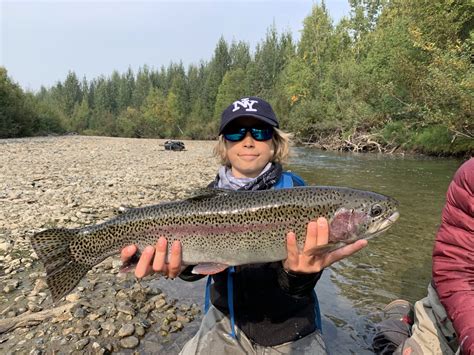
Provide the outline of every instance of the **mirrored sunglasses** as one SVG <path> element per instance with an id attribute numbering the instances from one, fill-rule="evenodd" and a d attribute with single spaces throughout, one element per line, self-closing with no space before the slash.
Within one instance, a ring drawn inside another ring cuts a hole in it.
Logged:
<path id="1" fill-rule="evenodd" d="M 271 139 L 273 135 L 273 128 L 269 127 L 270 128 L 257 128 L 244 127 L 240 128 L 237 128 L 229 131 L 223 134 L 224 138 L 229 141 L 233 142 L 237 142 L 243 140 L 248 131 L 254 139 L 258 141 L 266 141 Z"/>

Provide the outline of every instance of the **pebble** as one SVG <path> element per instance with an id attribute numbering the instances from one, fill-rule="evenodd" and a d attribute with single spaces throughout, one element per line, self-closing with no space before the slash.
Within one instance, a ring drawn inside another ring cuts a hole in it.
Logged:
<path id="1" fill-rule="evenodd" d="M 73 316 L 76 318 L 82 318 L 86 317 L 87 313 L 85 309 L 81 307 L 78 308 L 74 311 Z"/>
<path id="2" fill-rule="evenodd" d="M 65 297 L 66 301 L 73 303 L 73 302 L 77 302 L 81 297 L 78 293 L 72 293 L 70 294 L 69 294 Z"/>
<path id="3" fill-rule="evenodd" d="M 117 311 L 119 312 L 133 316 L 135 316 L 135 311 L 132 307 L 127 305 L 119 304 L 117 307 Z"/>
<path id="4" fill-rule="evenodd" d="M 7 242 L 4 242 L 0 243 L 0 251 L 5 252 L 7 252 L 11 247 L 11 243 Z"/>
<path id="5" fill-rule="evenodd" d="M 12 280 L 8 281 L 3 289 L 3 292 L 6 293 L 10 293 L 12 292 L 19 287 L 20 283 L 18 280 Z M 5 272 L 6 274 L 6 271 Z"/>
<path id="6" fill-rule="evenodd" d="M 24 338 L 28 339 L 30 340 L 34 338 L 35 334 L 35 332 L 31 332 L 27 333 L 25 336 L 24 334 Z"/>
<path id="7" fill-rule="evenodd" d="M 65 336 L 69 335 L 70 334 L 74 331 L 74 328 L 72 327 L 68 327 L 70 328 L 65 328 L 62 330 L 62 334 Z"/>
<path id="8" fill-rule="evenodd" d="M 132 324 L 124 324 L 119 330 L 117 335 L 122 338 L 125 337 L 127 337 L 133 334 L 135 330 L 135 326 Z"/>
<path id="9" fill-rule="evenodd" d="M 89 336 L 99 336 L 100 334 L 100 330 L 96 329 L 91 329 L 88 333 Z"/>
<path id="10" fill-rule="evenodd" d="M 137 347 L 139 343 L 139 339 L 137 337 L 133 336 L 129 336 L 120 340 L 120 346 L 123 348 L 127 349 L 131 349 Z"/>
<path id="11" fill-rule="evenodd" d="M 86 338 L 80 340 L 76 342 L 74 346 L 76 350 L 80 350 L 84 349 L 85 346 L 89 343 L 90 339 L 86 337 Z"/>
<path id="12" fill-rule="evenodd" d="M 17 312 L 15 311 L 8 311 L 6 314 L 6 318 L 11 318 L 16 316 L 17 314 Z"/>
<path id="13" fill-rule="evenodd" d="M 138 325 L 136 325 L 135 328 L 135 333 L 136 335 L 141 337 L 142 336 L 145 334 L 145 330 L 142 326 Z"/>
<path id="14" fill-rule="evenodd" d="M 32 312 L 38 312 L 42 310 L 43 308 L 35 303 L 34 302 L 30 302 L 27 304 L 27 308 Z"/>
<path id="15" fill-rule="evenodd" d="M 167 304 L 166 300 L 162 299 L 159 299 L 159 300 L 155 302 L 155 308 L 158 310 L 163 309 Z"/>
<path id="16" fill-rule="evenodd" d="M 167 314 L 165 319 L 169 322 L 176 321 L 177 319 L 177 315 L 173 313 L 169 313 Z"/>
<path id="17" fill-rule="evenodd" d="M 170 323 L 170 331 L 171 333 L 179 331 L 183 329 L 183 324 L 180 322 L 178 321 L 174 321 Z"/>

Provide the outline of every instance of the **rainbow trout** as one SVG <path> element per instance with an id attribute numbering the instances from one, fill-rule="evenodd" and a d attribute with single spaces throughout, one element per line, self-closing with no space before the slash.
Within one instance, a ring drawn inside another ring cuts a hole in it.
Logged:
<path id="1" fill-rule="evenodd" d="M 330 233 L 328 245 L 306 252 L 316 255 L 331 251 L 360 239 L 372 237 L 388 229 L 398 218 L 397 201 L 389 197 L 371 192 L 339 187 L 310 186 L 276 190 L 254 191 L 238 191 L 211 189 L 185 200 L 165 203 L 147 207 L 131 209 L 103 223 L 78 229 L 52 229 L 39 232 L 31 237 L 31 245 L 46 268 L 47 282 L 55 301 L 68 294 L 89 270 L 109 256 L 119 253 L 124 246 L 135 244 L 141 250 L 148 245 L 154 245 L 160 236 L 167 237 L 170 246 L 175 239 L 182 242 L 182 264 L 196 265 L 192 272 L 206 274 L 220 271 L 229 266 L 282 260 L 287 257 L 286 236 L 290 230 L 296 233 L 299 246 L 303 248 L 308 222 L 322 215 L 328 219 Z"/>

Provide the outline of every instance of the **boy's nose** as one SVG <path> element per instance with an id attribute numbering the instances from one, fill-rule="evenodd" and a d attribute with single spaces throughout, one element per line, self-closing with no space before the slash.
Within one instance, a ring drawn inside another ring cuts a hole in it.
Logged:
<path id="1" fill-rule="evenodd" d="M 254 144 L 254 139 L 251 134 L 250 132 L 246 132 L 246 134 L 243 140 L 243 144 L 246 146 L 253 146 Z"/>

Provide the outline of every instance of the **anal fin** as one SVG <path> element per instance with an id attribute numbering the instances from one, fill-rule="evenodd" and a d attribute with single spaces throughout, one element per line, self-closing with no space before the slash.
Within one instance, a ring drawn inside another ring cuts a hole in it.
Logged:
<path id="1" fill-rule="evenodd" d="M 223 271 L 230 266 L 226 264 L 214 263 L 203 263 L 195 266 L 192 271 L 193 274 L 210 275 L 216 274 Z"/>

